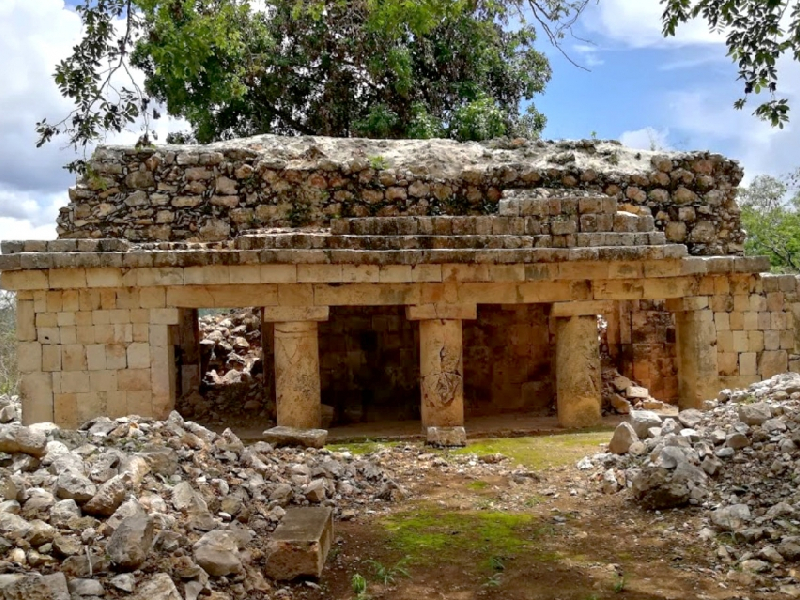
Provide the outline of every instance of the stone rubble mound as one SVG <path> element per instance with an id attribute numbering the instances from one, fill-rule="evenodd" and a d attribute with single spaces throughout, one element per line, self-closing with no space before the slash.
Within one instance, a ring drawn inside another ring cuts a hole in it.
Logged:
<path id="1" fill-rule="evenodd" d="M 205 423 L 224 422 L 232 423 L 257 417 L 262 421 L 274 418 L 275 408 L 265 382 L 263 365 L 260 308 L 231 310 L 227 312 L 203 315 L 199 318 L 200 348 L 200 364 L 204 367 L 202 376 L 202 395 L 195 392 L 184 395 L 179 402 L 181 413 L 188 417 Z"/>
<path id="2" fill-rule="evenodd" d="M 330 506 L 339 519 L 353 518 L 364 506 L 379 510 L 380 503 L 405 497 L 408 493 L 382 467 L 377 454 L 365 457 L 314 449 L 275 448 L 263 441 L 247 446 L 229 430 L 216 434 L 174 412 L 163 423 L 134 416 L 113 420 L 103 417 L 84 424 L 79 431 L 63 430 L 52 424 L 21 425 L 17 421 L 0 424 L 0 599 L 132 598 L 136 600 L 195 600 L 199 597 L 222 600 L 271 598 L 276 585 L 264 575 L 271 551 L 270 536 L 290 506 Z M 19 415 L 18 398 L 0 397 L 0 420 Z"/>
<path id="3" fill-rule="evenodd" d="M 723 390 L 715 400 L 705 402 L 703 411 L 694 409 L 682 410 L 675 419 L 645 410 L 632 410 L 629 422 L 621 423 L 615 431 L 607 452 L 584 458 L 577 467 L 592 470 L 593 476 L 606 494 L 624 492 L 645 509 L 660 510 L 689 506 L 700 508 L 703 518 L 700 538 L 718 543 L 717 557 L 748 572 L 781 574 L 783 563 L 800 560 L 800 491 L 796 485 L 800 472 L 800 374 L 786 373 L 739 390 Z"/>
<path id="4" fill-rule="evenodd" d="M 602 391 L 603 405 L 606 410 L 612 410 L 618 414 L 630 414 L 632 409 L 658 410 L 664 408 L 664 403 L 652 397 L 648 389 L 629 378 L 619 373 L 614 367 L 602 369 L 602 380 L 603 386 Z"/>

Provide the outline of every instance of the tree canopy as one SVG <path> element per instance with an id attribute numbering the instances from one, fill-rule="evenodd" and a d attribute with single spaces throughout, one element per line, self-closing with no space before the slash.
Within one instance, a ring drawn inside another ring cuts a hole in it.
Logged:
<path id="1" fill-rule="evenodd" d="M 800 271 L 800 190 L 796 185 L 800 173 L 799 169 L 795 174 L 781 178 L 765 175 L 756 177 L 750 186 L 740 190 L 738 199 L 742 209 L 742 223 L 748 235 L 745 247 L 746 253 L 750 255 L 766 255 L 770 257 L 772 266 L 774 270 L 796 272 Z"/>
<path id="2" fill-rule="evenodd" d="M 448 137 L 461 140 L 481 140 L 504 135 L 536 138 L 546 121 L 529 100 L 542 91 L 552 74 L 546 57 L 534 48 L 536 24 L 556 46 L 590 0 L 262 0 L 107 0 L 85 0 L 76 9 L 84 24 L 84 38 L 56 67 L 55 79 L 63 96 L 75 101 L 75 109 L 60 122 L 38 122 L 39 145 L 63 135 L 78 149 L 142 119 L 146 125 L 159 116 L 159 106 L 191 123 L 191 134 L 182 137 L 203 143 L 261 133 L 399 138 Z M 138 85 L 133 69 L 144 72 L 144 85 Z M 82 160 L 68 166 L 81 169 Z"/>
<path id="3" fill-rule="evenodd" d="M 711 30 L 724 33 L 728 54 L 738 66 L 739 79 L 742 83 L 743 95 L 733 103 L 737 109 L 743 109 L 750 95 L 764 93 L 770 97 L 756 107 L 754 114 L 781 129 L 789 119 L 789 106 L 787 98 L 779 95 L 779 61 L 784 55 L 794 60 L 800 60 L 800 0 L 660 0 L 664 4 L 663 21 L 663 32 L 665 36 L 674 36 L 680 24 L 699 18 L 707 22 Z"/>

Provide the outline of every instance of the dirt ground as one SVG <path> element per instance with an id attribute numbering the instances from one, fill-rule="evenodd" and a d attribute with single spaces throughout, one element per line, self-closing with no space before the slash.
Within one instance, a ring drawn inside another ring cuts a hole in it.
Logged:
<path id="1" fill-rule="evenodd" d="M 766 590 L 780 585 L 717 563 L 713 545 L 698 539 L 703 514 L 698 509 L 653 513 L 640 510 L 623 494 L 607 496 L 574 465 L 582 456 L 599 451 L 601 443 L 610 439 L 610 431 L 594 433 L 476 441 L 464 451 L 484 455 L 499 452 L 512 458 L 505 475 L 476 476 L 452 461 L 453 454 L 443 451 L 430 468 L 409 468 L 396 479 L 411 492 L 407 500 L 365 507 L 354 520 L 336 523 L 336 538 L 321 581 L 290 585 L 281 593 L 287 597 L 321 600 L 407 600 L 548 599 L 552 600 L 651 599 L 782 599 L 794 596 Z M 349 444 L 350 451 L 361 453 L 381 450 L 381 444 Z"/>

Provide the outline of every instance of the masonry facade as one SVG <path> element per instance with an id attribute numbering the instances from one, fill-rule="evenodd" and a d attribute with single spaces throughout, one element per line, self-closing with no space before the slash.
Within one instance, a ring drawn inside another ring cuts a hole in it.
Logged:
<path id="1" fill-rule="evenodd" d="M 723 385 L 741 385 L 788 370 L 800 370 L 798 278 L 759 274 L 770 267 L 765 259 L 740 256 L 743 237 L 732 196 L 741 174 L 736 165 L 716 155 L 635 153 L 614 146 L 618 158 L 607 165 L 598 158 L 609 146 L 595 143 L 548 149 L 519 142 L 499 148 L 444 143 L 261 138 L 208 147 L 165 147 L 161 149 L 100 149 L 60 220 L 62 240 L 3 243 L 2 287 L 16 291 L 24 420 L 74 426 L 97 415 L 164 417 L 200 379 L 195 311 L 203 308 L 260 307 L 268 342 L 278 424 L 303 428 L 320 426 L 323 396 L 342 383 L 338 365 L 349 350 L 339 341 L 359 318 L 362 332 L 391 319 L 404 334 L 384 339 L 404 351 L 393 356 L 403 375 L 381 380 L 418 390 L 422 427 L 462 427 L 466 414 L 555 403 L 560 423 L 567 427 L 592 426 L 601 418 L 599 314 L 609 323 L 606 340 L 618 362 L 641 372 L 683 407 L 697 406 Z M 236 217 L 245 209 L 268 216 L 266 224 Z M 302 226 L 285 222 L 302 213 L 308 221 Z M 309 200 L 307 186 L 326 192 Z M 443 153 L 436 163 L 426 158 L 434 149 Z M 365 309 L 374 315 L 363 324 Z"/>

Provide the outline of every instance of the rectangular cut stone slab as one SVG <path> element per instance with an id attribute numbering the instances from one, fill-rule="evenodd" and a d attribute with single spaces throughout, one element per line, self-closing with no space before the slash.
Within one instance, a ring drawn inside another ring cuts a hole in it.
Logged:
<path id="1" fill-rule="evenodd" d="M 269 553 L 265 565 L 265 575 L 277 580 L 291 580 L 301 577 L 320 577 L 333 539 L 333 510 L 329 507 L 300 507 L 287 509 L 286 513 L 279 526 L 272 535 L 268 545 Z"/>
<path id="2" fill-rule="evenodd" d="M 263 432 L 263 440 L 276 446 L 298 446 L 314 448 L 322 448 L 325 444 L 327 436 L 327 431 L 323 429 L 301 429 L 283 426 L 277 426 Z"/>
<path id="3" fill-rule="evenodd" d="M 437 447 L 462 447 L 466 445 L 466 433 L 464 427 L 437 427 L 433 426 L 427 428 L 426 437 L 426 444 Z"/>

